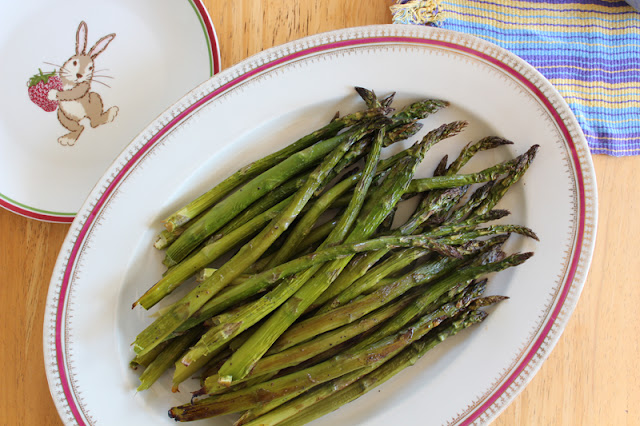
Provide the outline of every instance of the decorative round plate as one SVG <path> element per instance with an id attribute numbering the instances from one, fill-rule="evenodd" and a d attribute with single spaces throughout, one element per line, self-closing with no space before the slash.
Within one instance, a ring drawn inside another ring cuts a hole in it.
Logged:
<path id="1" fill-rule="evenodd" d="M 525 176 L 498 206 L 512 210 L 509 222 L 529 226 L 539 234 L 540 242 L 513 237 L 507 251 L 535 251 L 535 256 L 524 264 L 491 277 L 489 293 L 509 296 L 483 324 L 444 342 L 412 367 L 369 394 L 316 422 L 320 424 L 485 424 L 498 415 L 533 376 L 556 343 L 577 302 L 586 277 L 594 245 L 596 221 L 596 186 L 590 154 L 577 122 L 558 92 L 533 68 L 505 50 L 471 36 L 433 28 L 391 25 L 347 29 L 308 37 L 255 55 L 194 89 L 152 123 L 121 154 L 92 191 L 73 224 L 62 249 L 50 285 L 44 328 L 45 363 L 52 394 L 66 424 L 174 424 L 166 415 L 168 407 L 186 402 L 197 383 L 183 383 L 182 394 L 171 394 L 168 374 L 148 391 L 136 393 L 138 373 L 128 367 L 135 335 L 153 320 L 148 312 L 130 308 L 133 301 L 162 275 L 161 253 L 151 247 L 154 235 L 161 229 L 160 219 L 245 164 L 287 144 L 330 120 L 336 110 L 346 113 L 362 107 L 353 87 L 357 85 L 373 89 L 381 96 L 396 90 L 396 107 L 427 96 L 449 100 L 452 106 L 426 119 L 424 132 L 445 122 L 464 118 L 471 123 L 465 132 L 433 148 L 418 173 L 426 177 L 445 152 L 455 156 L 465 143 L 493 134 L 513 140 L 516 144 L 480 154 L 464 169 L 471 172 L 519 154 L 534 144 L 541 144 L 538 156 Z M 206 424 L 231 424 L 227 417 Z"/>
<path id="2" fill-rule="evenodd" d="M 163 3 L 160 7 L 155 1 L 93 1 L 66 0 L 59 2 L 20 2 L 0 7 L 0 55 L 5 65 L 0 70 L 0 91 L 4 99 L 0 108 L 0 206 L 27 217 L 50 222 L 71 222 L 95 183 L 115 158 L 147 124 L 188 91 L 219 71 L 219 50 L 213 24 L 201 0 L 183 0 Z"/>

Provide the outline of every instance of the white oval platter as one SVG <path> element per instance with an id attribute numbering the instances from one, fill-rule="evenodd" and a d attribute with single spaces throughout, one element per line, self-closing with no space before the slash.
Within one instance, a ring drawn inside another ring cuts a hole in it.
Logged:
<path id="1" fill-rule="evenodd" d="M 50 284 L 44 327 L 45 364 L 52 395 L 65 424 L 101 424 L 170 425 L 166 409 L 189 400 L 188 391 L 198 388 L 195 383 L 184 383 L 181 394 L 171 394 L 168 375 L 146 392 L 136 393 L 138 373 L 128 368 L 134 336 L 152 320 L 150 313 L 130 308 L 132 302 L 160 277 L 162 254 L 151 247 L 154 235 L 161 229 L 160 219 L 242 166 L 281 147 L 327 122 L 337 110 L 346 113 L 362 107 L 352 86 L 369 87 L 381 95 L 396 91 L 396 107 L 427 96 L 449 100 L 452 106 L 426 119 L 424 131 L 451 120 L 465 119 L 471 123 L 465 132 L 433 148 L 418 173 L 426 177 L 445 152 L 454 157 L 465 143 L 493 134 L 513 140 L 515 145 L 479 154 L 463 171 L 474 171 L 522 153 L 533 144 L 540 144 L 539 154 L 528 172 L 499 205 L 512 211 L 507 221 L 532 227 L 538 234 L 541 242 L 513 237 L 508 251 L 535 251 L 535 256 L 523 265 L 495 275 L 488 291 L 509 296 L 482 324 L 444 342 L 413 366 L 366 396 L 317 421 L 321 424 L 411 425 L 488 424 L 523 389 L 553 348 L 575 307 L 585 281 L 594 246 L 597 208 L 596 182 L 589 152 L 578 124 L 560 95 L 540 74 L 522 60 L 492 44 L 467 35 L 434 28 L 388 25 L 347 29 L 308 37 L 255 55 L 198 86 L 154 121 L 125 149 L 94 188 L 74 222 L 60 254 Z M 207 421 L 202 424 L 232 424 L 232 416 Z"/>

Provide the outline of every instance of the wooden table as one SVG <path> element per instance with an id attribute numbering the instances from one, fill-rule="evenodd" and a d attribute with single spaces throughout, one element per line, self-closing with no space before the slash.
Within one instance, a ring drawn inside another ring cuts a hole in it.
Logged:
<path id="1" fill-rule="evenodd" d="M 637 313 L 640 302 L 640 263 L 635 258 L 640 232 L 640 159 L 596 156 L 595 161 L 600 201 L 597 245 L 589 277 L 580 301 L 560 341 L 535 378 L 496 421 L 495 425 L 640 425 L 640 370 L 638 366 L 640 347 L 640 317 Z M 0 299 L 4 306 L 0 311 L 0 363 L 4 372 L 0 375 L 0 423 L 6 425 L 54 425 L 61 424 L 50 396 L 43 366 L 42 343 L 42 327 L 45 302 L 50 275 L 68 226 L 35 222 L 0 209 Z M 206 0 L 220 41 L 223 68 L 228 67 L 261 50 L 311 34 L 353 26 L 390 23 L 389 0 L 360 1 L 348 0 L 301 0 L 297 1 L 255 0 Z"/>

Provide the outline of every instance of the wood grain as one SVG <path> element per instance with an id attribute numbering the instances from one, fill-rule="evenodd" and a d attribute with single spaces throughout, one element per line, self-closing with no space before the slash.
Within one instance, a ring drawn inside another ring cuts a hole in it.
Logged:
<path id="1" fill-rule="evenodd" d="M 596 155 L 594 159 L 599 191 L 599 226 L 595 255 L 587 283 L 578 306 L 558 344 L 533 380 L 493 424 L 501 426 L 524 425 L 640 425 L 640 371 L 637 367 L 640 350 L 640 318 L 637 313 L 640 302 L 640 263 L 636 259 L 640 224 L 638 217 L 640 210 L 640 158 L 613 158 Z M 0 425 L 57 425 L 61 423 L 50 397 L 44 371 L 42 351 L 42 325 L 46 295 L 51 272 L 68 226 L 40 223 L 0 210 L 0 294 L 4 309 L 0 310 L 1 364 L 5 367 L 1 378 L 0 409 L 3 415 Z M 221 47 L 222 67 L 226 68 L 264 49 L 311 34 L 353 26 L 390 23 L 389 1 L 317 0 L 284 1 L 268 0 L 204 0 L 212 16 Z"/>

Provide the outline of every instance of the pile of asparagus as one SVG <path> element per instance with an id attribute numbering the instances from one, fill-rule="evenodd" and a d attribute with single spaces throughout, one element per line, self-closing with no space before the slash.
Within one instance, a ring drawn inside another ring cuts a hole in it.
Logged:
<path id="1" fill-rule="evenodd" d="M 136 355 L 131 365 L 144 367 L 139 390 L 147 389 L 168 369 L 173 367 L 173 391 L 185 380 L 199 374 L 202 384 L 189 403 L 169 409 L 169 416 L 180 422 L 244 411 L 237 425 L 303 424 L 355 399 L 413 363 L 440 342 L 488 316 L 481 308 L 505 299 L 499 296 L 484 296 L 488 275 L 522 263 L 533 253 L 505 254 L 501 248 L 511 233 L 538 239 L 530 229 L 516 225 L 480 226 L 508 215 L 508 211 L 494 208 L 505 192 L 521 178 L 535 157 L 537 145 L 513 159 L 472 174 L 459 174 L 460 169 L 478 152 L 512 143 L 500 137 L 488 137 L 465 147 L 450 165 L 445 155 L 430 178 L 414 179 L 416 169 L 431 146 L 462 131 L 467 123 L 458 121 L 440 126 L 403 151 L 382 159 L 382 148 L 415 135 L 421 128 L 419 121 L 449 105 L 444 101 L 431 99 L 413 103 L 396 112 L 390 107 L 393 95 L 379 100 L 373 91 L 356 88 L 366 104 L 365 110 L 340 117 L 283 149 L 245 167 L 169 217 L 154 246 L 165 251 L 166 274 L 133 304 L 149 309 L 195 275 L 199 283 L 181 299 L 160 311 L 155 321 L 138 335 L 133 345 Z M 393 225 L 396 207 L 411 198 L 420 200 L 411 217 L 401 226 Z"/>

